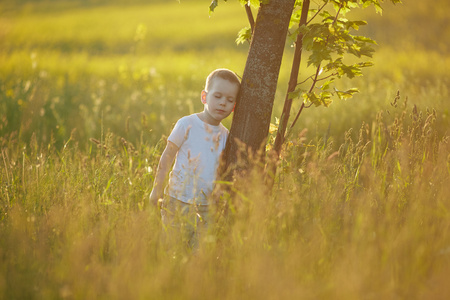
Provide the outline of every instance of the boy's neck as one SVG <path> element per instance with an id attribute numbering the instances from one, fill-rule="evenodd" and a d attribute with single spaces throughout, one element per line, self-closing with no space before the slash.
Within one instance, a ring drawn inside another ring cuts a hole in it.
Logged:
<path id="1" fill-rule="evenodd" d="M 214 126 L 219 126 L 221 122 L 213 118 L 203 111 L 204 112 L 197 113 L 197 115 L 199 118 L 199 119 L 208 124 Z"/>

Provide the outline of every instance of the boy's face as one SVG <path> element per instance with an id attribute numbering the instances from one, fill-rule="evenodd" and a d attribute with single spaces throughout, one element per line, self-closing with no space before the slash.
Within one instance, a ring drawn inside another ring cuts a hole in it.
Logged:
<path id="1" fill-rule="evenodd" d="M 214 80 L 209 91 L 202 91 L 201 98 L 202 98 L 202 102 L 205 106 L 204 112 L 207 122 L 213 125 L 218 125 L 224 119 L 230 115 L 234 108 L 239 90 L 239 86 L 238 85 L 227 80 L 219 77 L 214 79 Z"/>

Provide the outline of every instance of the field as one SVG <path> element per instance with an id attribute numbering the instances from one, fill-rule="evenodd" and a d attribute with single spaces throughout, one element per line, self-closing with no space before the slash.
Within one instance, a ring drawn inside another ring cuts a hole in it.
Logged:
<path id="1" fill-rule="evenodd" d="M 362 32 L 378 41 L 373 67 L 364 70 L 364 77 L 339 82 L 343 88 L 358 87 L 360 91 L 353 99 L 334 102 L 329 108 L 311 107 L 303 112 L 282 153 L 273 191 L 265 194 L 259 174 L 252 174 L 247 181 L 234 184 L 230 215 L 217 221 L 201 244 L 200 252 L 168 251 L 161 242 L 161 223 L 158 211 L 147 203 L 158 161 L 173 124 L 181 116 L 201 110 L 200 94 L 207 74 L 216 67 L 227 67 L 242 75 L 249 45 L 235 45 L 236 33 L 248 23 L 244 11 L 237 1 L 221 2 L 212 15 L 208 14 L 209 1 L 190 0 L 174 1 L 99 1 L 17 1 L 0 4 L 0 299 L 449 299 L 450 266 L 450 71 L 450 20 L 446 15 L 450 5 L 446 0 L 433 1 L 405 0 L 403 5 L 394 6 L 386 2 L 382 17 L 371 8 L 351 13 L 369 22 Z M 274 124 L 282 109 L 293 50 L 287 44 L 272 117 Z M 303 65 L 300 78 L 307 78 L 309 70 Z M 231 117 L 223 123 L 230 128 Z M 294 113 L 301 106 L 294 102 Z"/>

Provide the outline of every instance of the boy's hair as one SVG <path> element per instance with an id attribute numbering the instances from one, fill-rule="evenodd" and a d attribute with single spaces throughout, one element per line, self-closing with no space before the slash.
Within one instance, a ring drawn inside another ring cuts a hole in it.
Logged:
<path id="1" fill-rule="evenodd" d="M 240 86 L 240 80 L 238 76 L 232 71 L 228 69 L 222 68 L 215 70 L 209 74 L 206 80 L 205 89 L 206 92 L 208 92 L 212 85 L 214 81 L 214 79 L 218 77 L 227 80 Z"/>

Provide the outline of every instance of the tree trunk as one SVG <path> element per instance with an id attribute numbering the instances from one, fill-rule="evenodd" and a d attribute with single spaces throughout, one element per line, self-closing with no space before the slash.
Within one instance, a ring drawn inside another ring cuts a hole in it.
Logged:
<path id="1" fill-rule="evenodd" d="M 273 104 L 281 62 L 284 50 L 290 18 L 295 4 L 295 0 L 270 0 L 265 4 L 261 4 L 257 16 L 248 56 L 242 79 L 241 89 L 238 97 L 230 133 L 224 153 L 225 167 L 222 171 L 236 168 L 239 162 L 240 167 L 245 169 L 248 156 L 254 155 L 264 147 L 268 134 L 271 118 Z M 242 157 L 243 161 L 238 161 L 238 157 Z M 241 149 L 241 144 L 246 149 Z"/>

